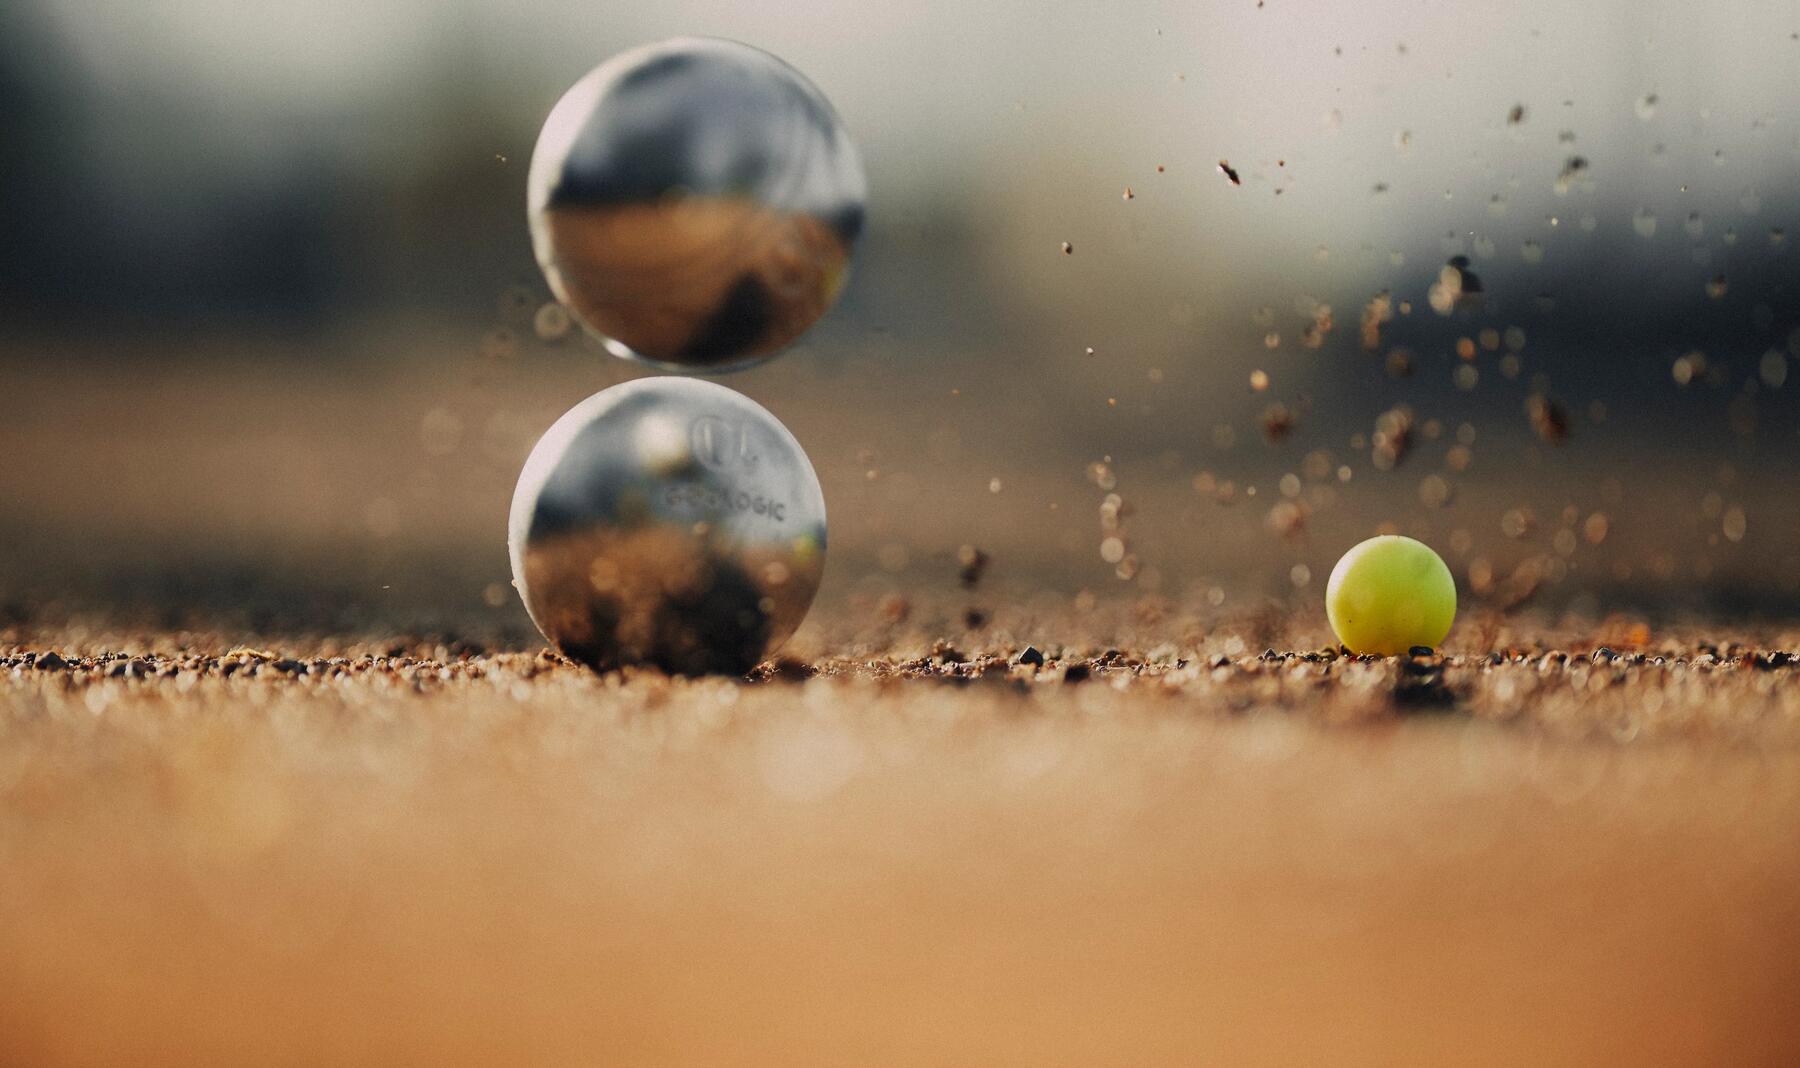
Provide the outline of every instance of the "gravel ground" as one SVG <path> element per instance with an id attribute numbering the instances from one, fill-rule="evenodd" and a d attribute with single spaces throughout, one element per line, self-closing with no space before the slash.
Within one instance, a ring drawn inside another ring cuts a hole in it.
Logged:
<path id="1" fill-rule="evenodd" d="M 1372 661 L 1336 655 L 1308 620 L 1199 621 L 1126 607 L 935 634 L 889 605 L 876 623 L 826 619 L 751 680 L 591 674 L 532 646 L 491 650 L 472 640 L 269 639 L 22 624 L 0 634 L 0 1063 L 1167 1063 L 1172 1062 L 1779 1063 L 1800 1054 L 1800 894 L 1799 630 L 1565 629 L 1502 619 L 1465 621 L 1445 654 Z"/>

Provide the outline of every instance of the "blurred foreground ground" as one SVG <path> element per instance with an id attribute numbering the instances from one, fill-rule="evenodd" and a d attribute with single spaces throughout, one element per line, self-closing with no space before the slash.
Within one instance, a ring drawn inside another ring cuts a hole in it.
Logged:
<path id="1" fill-rule="evenodd" d="M 1377 662 L 1265 653 L 1264 644 L 1318 651 L 1328 640 L 1311 616 L 1231 620 L 1105 602 L 1086 614 L 1006 611 L 947 645 L 934 638 L 949 613 L 923 604 L 873 620 L 832 614 L 762 681 L 593 675 L 540 653 L 538 644 L 282 637 L 233 649 L 243 635 L 23 621 L 0 633 L 0 1061 L 7 1064 L 388 1063 L 848 1064 L 1457 1063 L 1790 1063 L 1799 1051 L 1800 705 L 1799 628 L 1578 632 L 1498 616 L 1466 619 L 1441 658 Z M 1047 663 L 1010 665 L 1031 640 Z"/>

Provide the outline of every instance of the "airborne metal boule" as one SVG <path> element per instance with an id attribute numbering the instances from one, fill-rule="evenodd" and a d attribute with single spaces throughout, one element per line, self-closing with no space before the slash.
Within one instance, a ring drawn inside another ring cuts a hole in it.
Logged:
<path id="1" fill-rule="evenodd" d="M 552 291 L 616 355 L 679 370 L 720 371 L 758 363 L 790 344 L 831 306 L 843 287 L 864 216 L 866 182 L 857 149 L 827 99 L 801 74 L 769 53 L 733 41 L 682 37 L 620 54 L 593 70 L 564 95 L 546 120 L 533 154 L 528 180 L 528 211 L 534 251 Z"/>

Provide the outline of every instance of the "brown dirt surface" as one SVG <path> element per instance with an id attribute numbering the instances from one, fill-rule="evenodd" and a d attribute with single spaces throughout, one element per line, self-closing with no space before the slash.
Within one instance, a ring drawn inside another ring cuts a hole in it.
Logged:
<path id="1" fill-rule="evenodd" d="M 1800 895 L 1800 629 L 1568 630 L 1501 617 L 1463 621 L 1446 652 L 1382 661 L 1339 656 L 1311 619 L 1211 620 L 1103 604 L 1091 612 L 1032 617 L 1005 612 L 977 631 L 940 627 L 955 605 L 813 621 L 793 649 L 746 680 L 589 673 L 527 643 L 232 635 L 27 621 L 0 632 L 0 1063 L 789 1063 L 1779 1063 L 1800 1052 Z"/>

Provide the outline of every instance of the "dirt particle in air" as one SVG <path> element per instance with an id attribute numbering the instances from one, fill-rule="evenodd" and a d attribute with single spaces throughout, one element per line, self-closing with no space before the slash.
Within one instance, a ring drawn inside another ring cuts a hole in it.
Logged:
<path id="1" fill-rule="evenodd" d="M 1374 432 L 1370 439 L 1371 451 L 1371 461 L 1378 470 L 1391 470 L 1403 461 L 1411 448 L 1415 433 L 1415 417 L 1411 408 L 1404 405 L 1399 405 L 1381 414 L 1376 420 Z"/>
<path id="2" fill-rule="evenodd" d="M 1548 443 L 1560 445 L 1567 439 L 1569 432 L 1569 418 L 1566 408 L 1556 400 L 1538 392 L 1526 400 L 1526 412 L 1534 430 L 1541 439 Z"/>
<path id="3" fill-rule="evenodd" d="M 959 582 L 964 589 L 974 589 L 980 582 L 992 558 L 988 554 L 972 544 L 966 544 L 959 547 L 958 558 L 960 567 L 959 574 Z"/>
<path id="4" fill-rule="evenodd" d="M 1285 404 L 1277 402 L 1268 406 L 1261 414 L 1260 423 L 1263 435 L 1269 443 L 1276 444 L 1288 438 L 1297 425 L 1297 418 L 1294 412 Z"/>

